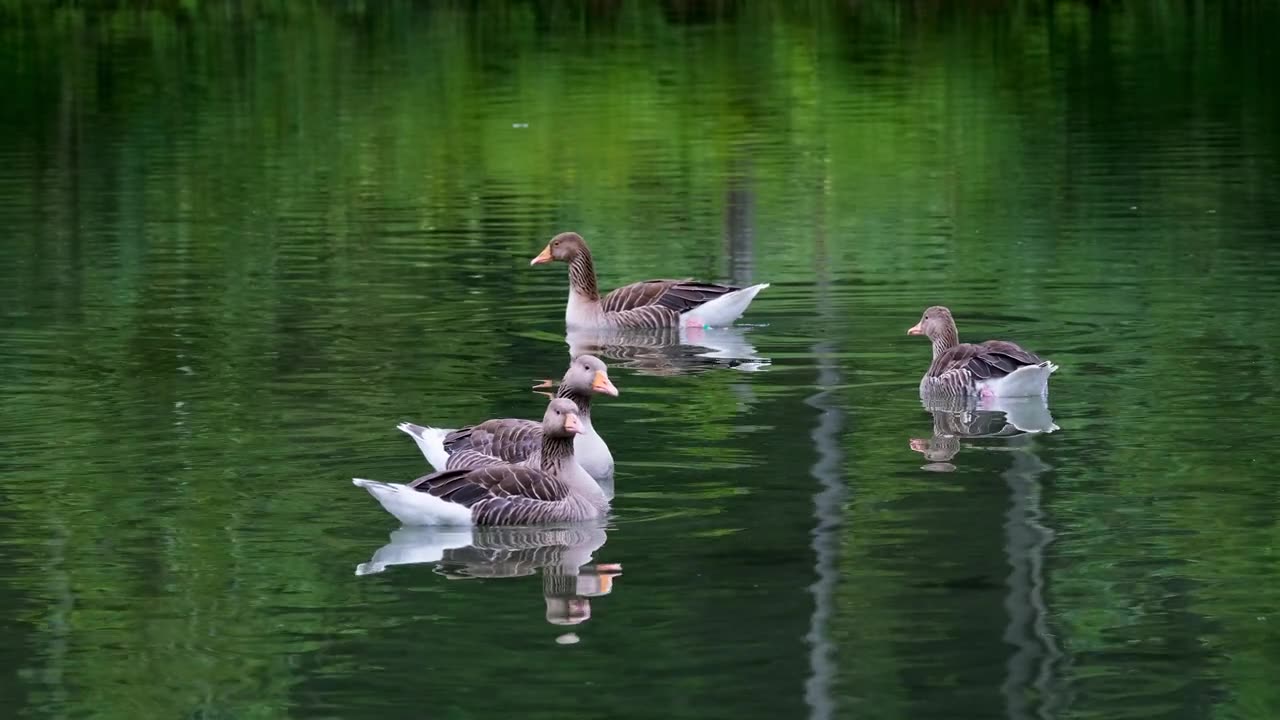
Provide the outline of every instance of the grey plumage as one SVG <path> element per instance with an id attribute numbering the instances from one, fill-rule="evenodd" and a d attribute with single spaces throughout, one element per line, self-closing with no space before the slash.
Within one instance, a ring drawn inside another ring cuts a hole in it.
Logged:
<path id="1" fill-rule="evenodd" d="M 617 288 L 600 299 L 602 309 L 610 314 L 649 308 L 659 308 L 669 311 L 678 318 L 679 314 L 692 310 L 710 301 L 741 288 L 732 286 L 686 280 L 664 280 L 641 281 Z M 666 327 L 672 324 L 656 325 L 651 327 Z M 589 260 L 590 255 L 582 255 Z"/>
<path id="2" fill-rule="evenodd" d="M 576 521 L 599 517 L 607 508 L 607 501 L 597 484 L 573 461 L 573 431 L 576 427 L 576 407 L 568 399 L 556 398 L 549 403 L 541 428 L 540 465 L 492 463 L 479 467 L 443 470 L 420 478 L 408 484 L 408 488 L 469 509 L 473 523 L 477 525 L 525 525 L 562 521 Z"/>
<path id="3" fill-rule="evenodd" d="M 920 322 L 907 333 L 929 336 L 932 346 L 932 361 L 921 381 L 920 388 L 922 396 L 927 395 L 961 397 L 976 391 L 978 384 L 1003 379 L 1024 368 L 1041 367 L 1051 372 L 1057 368 L 1050 362 L 1012 342 L 996 340 L 975 344 L 959 343 L 957 327 L 949 310 L 941 306 L 932 306 L 925 311 Z"/>
<path id="4" fill-rule="evenodd" d="M 509 463 L 521 463 L 537 468 L 541 461 L 542 428 L 539 422 L 515 418 L 500 418 L 457 429 L 447 434 L 443 441 L 444 450 L 449 454 L 445 469 L 462 469 L 487 466 L 498 462 Z M 607 381 L 607 368 L 603 362 L 591 355 L 582 355 L 573 359 L 558 388 L 554 397 L 571 401 L 577 409 L 577 416 L 590 428 L 592 395 L 596 392 L 596 379 L 602 375 Z M 609 384 L 610 392 L 617 392 Z"/>
<path id="5" fill-rule="evenodd" d="M 569 264 L 570 300 L 565 320 L 571 325 L 585 325 L 605 327 L 652 328 L 672 327 L 680 324 L 682 315 L 696 310 L 728 295 L 745 290 L 741 287 L 683 279 L 659 279 L 642 281 L 622 286 L 603 296 L 599 292 L 592 254 L 584 241 L 577 233 L 567 232 L 555 236 L 540 255 L 533 260 L 534 264 L 557 260 Z M 747 294 L 727 319 L 731 322 L 746 306 L 755 293 L 768 285 L 760 285 L 749 289 Z"/>

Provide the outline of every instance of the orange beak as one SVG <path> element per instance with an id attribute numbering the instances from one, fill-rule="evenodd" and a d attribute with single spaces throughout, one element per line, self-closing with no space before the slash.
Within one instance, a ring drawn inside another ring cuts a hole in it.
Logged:
<path id="1" fill-rule="evenodd" d="M 917 324 L 907 330 L 907 335 L 923 335 L 924 333 L 921 326 L 921 323 L 917 323 Z"/>
<path id="2" fill-rule="evenodd" d="M 564 429 L 571 434 L 578 434 L 583 431 L 579 420 L 576 414 L 570 413 L 565 416 Z"/>
<path id="3" fill-rule="evenodd" d="M 591 387 L 595 392 L 617 397 L 619 392 L 609 379 L 604 371 L 597 371 Z"/>
<path id="4" fill-rule="evenodd" d="M 530 261 L 530 265 L 544 264 L 554 261 L 551 252 L 551 246 L 549 245 L 544 248 L 542 252 Z"/>

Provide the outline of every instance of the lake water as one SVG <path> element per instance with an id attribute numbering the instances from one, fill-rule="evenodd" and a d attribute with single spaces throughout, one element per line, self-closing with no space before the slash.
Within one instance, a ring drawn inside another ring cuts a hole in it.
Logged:
<path id="1" fill-rule="evenodd" d="M 1275 81 L 1280 10 L 1268 3 L 606 3 L 312 3 L 0 3 L 0 501 L 0 693 L 13 717 L 186 718 L 596 718 L 1263 718 L 1280 716 L 1280 492 L 1275 479 L 1280 412 L 1280 86 Z M 349 479 L 411 480 L 428 468 L 397 422 L 454 425 L 496 416 L 539 417 L 546 400 L 528 388 L 566 368 L 564 266 L 527 266 L 553 233 L 572 228 L 588 238 L 605 288 L 656 276 L 771 283 L 736 328 L 661 344 L 600 350 L 622 395 L 597 402 L 593 420 L 617 458 L 615 512 L 605 527 L 463 535 L 403 529 Z M 1011 338 L 1059 364 L 1046 407 L 952 414 L 925 410 L 916 392 L 930 349 L 904 331 L 939 302 L 954 310 L 963 339 Z"/>

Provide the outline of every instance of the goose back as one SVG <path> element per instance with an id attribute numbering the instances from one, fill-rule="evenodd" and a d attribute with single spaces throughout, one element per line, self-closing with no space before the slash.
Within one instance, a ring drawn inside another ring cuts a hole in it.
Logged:
<path id="1" fill-rule="evenodd" d="M 518 462 L 528 457 L 540 447 L 542 440 L 541 424 L 531 420 L 510 418 L 488 420 L 476 425 L 464 427 L 449 433 L 444 440 L 444 447 L 450 456 L 448 468 L 461 467 L 454 465 L 454 455 L 469 450 L 495 457 L 504 462 Z"/>
<path id="2" fill-rule="evenodd" d="M 1042 365 L 1045 361 L 1038 356 L 1010 342 L 997 340 L 976 344 L 959 344 L 939 353 L 922 379 L 920 387 L 922 396 L 926 394 L 938 397 L 960 397 L 976 391 L 979 385 L 1008 377 L 1018 370 Z"/>
<path id="3" fill-rule="evenodd" d="M 538 468 L 541 462 L 542 427 L 540 423 L 531 420 L 507 419 L 490 420 L 476 425 L 455 430 L 445 437 L 444 448 L 449 453 L 445 469 L 463 469 L 481 467 L 499 462 L 519 463 Z M 583 427 L 583 433 L 574 438 L 574 446 L 578 462 L 595 478 L 603 478 L 612 474 L 613 460 L 607 445 L 594 429 L 591 420 L 591 395 L 578 392 L 563 381 L 557 390 L 556 397 L 570 400 L 577 406 L 579 419 Z"/>
<path id="4" fill-rule="evenodd" d="M 696 308 L 710 301 L 741 288 L 713 283 L 705 283 L 689 280 L 648 280 L 621 286 L 601 298 L 601 307 L 607 314 L 657 306 L 674 311 L 676 318 L 680 314 Z"/>
<path id="5" fill-rule="evenodd" d="M 447 470 L 419 478 L 409 485 L 413 489 L 469 509 L 474 523 L 478 525 L 524 525 L 551 522 L 571 522 L 599 517 L 603 508 L 572 492 L 566 482 L 540 469 L 521 465 L 500 464 L 471 469 Z"/>
<path id="6" fill-rule="evenodd" d="M 447 462 L 446 469 L 450 470 L 459 469 L 472 469 L 509 462 L 501 458 L 471 449 L 465 449 L 450 455 Z M 537 466 L 536 460 L 532 465 Z"/>
<path id="7" fill-rule="evenodd" d="M 963 343 L 954 346 L 938 355 L 933 361 L 926 375 L 936 378 L 958 370 L 966 372 L 976 380 L 991 380 L 1008 375 L 1022 367 L 1041 364 L 1043 359 L 1012 342 L 996 340 L 975 344 Z"/>

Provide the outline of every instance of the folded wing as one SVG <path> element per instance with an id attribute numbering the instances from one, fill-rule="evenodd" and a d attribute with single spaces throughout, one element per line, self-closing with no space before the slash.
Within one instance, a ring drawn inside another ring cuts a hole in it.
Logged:
<path id="1" fill-rule="evenodd" d="M 453 454 L 469 450 L 491 456 L 505 462 L 520 462 L 541 448 L 542 432 L 540 424 L 531 420 L 506 418 L 489 420 L 479 424 L 458 429 L 445 436 L 443 444 L 452 459 Z M 449 467 L 457 467 L 452 462 Z"/>
<path id="2" fill-rule="evenodd" d="M 564 502 L 569 497 L 569 490 L 563 482 L 535 468 L 504 464 L 471 469 L 448 470 L 422 477 L 410 484 L 413 489 L 468 508 L 476 524 L 497 525 L 516 525 L 536 523 L 555 518 L 562 513 Z"/>
<path id="3" fill-rule="evenodd" d="M 978 344 L 960 344 L 953 347 L 938 357 L 927 374 L 932 377 L 941 377 L 953 371 L 967 371 L 975 380 L 991 380 L 1006 376 L 1023 367 L 1041 364 L 1043 359 L 1011 342 L 994 340 Z"/>
<path id="4" fill-rule="evenodd" d="M 686 280 L 649 280 L 622 286 L 605 295 L 601 300 L 601 307 L 606 312 L 620 312 L 648 307 L 659 306 L 680 314 L 696 308 L 710 301 L 740 289 L 732 286 Z"/>

